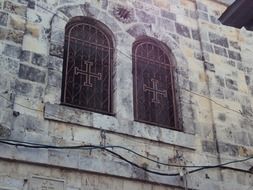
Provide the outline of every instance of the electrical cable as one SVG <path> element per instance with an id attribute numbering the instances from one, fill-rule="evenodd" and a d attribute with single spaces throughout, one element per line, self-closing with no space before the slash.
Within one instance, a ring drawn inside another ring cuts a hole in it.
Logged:
<path id="1" fill-rule="evenodd" d="M 194 168 L 198 168 L 193 170 L 188 171 L 189 174 L 198 172 L 203 170 L 217 168 L 221 168 L 223 167 L 231 164 L 244 162 L 253 159 L 253 155 L 247 158 L 232 161 L 216 165 L 212 165 L 200 166 L 195 165 L 195 166 L 180 165 L 168 164 L 162 163 L 151 159 L 138 153 L 127 148 L 122 146 L 115 146 L 111 145 L 107 146 L 89 145 L 69 146 L 56 146 L 39 144 L 26 142 L 4 139 L 0 139 L 0 143 L 14 146 L 18 146 L 30 148 L 49 149 L 74 149 L 87 150 L 91 150 L 98 149 L 103 150 L 132 165 L 147 172 L 159 175 L 168 176 L 177 176 L 181 174 L 179 173 L 173 173 L 167 174 L 169 173 L 163 173 L 147 169 L 147 168 L 142 167 L 135 163 L 127 159 L 121 155 L 117 153 L 112 150 L 108 150 L 111 149 L 118 148 L 131 152 L 136 155 L 156 163 L 158 164 L 165 165 L 171 167 L 190 168 Z"/>
<path id="2" fill-rule="evenodd" d="M 72 146 L 65 146 L 61 147 L 57 146 L 45 145 L 36 144 L 32 145 L 32 143 L 24 143 L 26 144 L 11 142 L 7 142 L 10 140 L 0 140 L 0 143 L 14 146 L 18 146 L 30 148 L 49 149 L 76 149 L 87 150 L 91 150 L 98 149 L 103 150 L 122 160 L 131 165 L 135 167 L 143 170 L 146 172 L 158 175 L 167 176 L 177 176 L 180 174 L 178 173 L 173 173 L 167 174 L 169 173 L 163 173 L 147 169 L 147 168 L 140 166 L 137 164 L 125 158 L 119 154 L 111 150 L 107 149 L 107 147 L 101 146 L 90 145 Z"/>

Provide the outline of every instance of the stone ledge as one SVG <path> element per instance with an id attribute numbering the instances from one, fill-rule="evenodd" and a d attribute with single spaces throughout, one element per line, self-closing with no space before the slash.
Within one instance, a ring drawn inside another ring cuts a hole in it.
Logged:
<path id="1" fill-rule="evenodd" d="M 117 119 L 116 117 L 100 114 L 82 110 L 61 105 L 55 104 L 46 103 L 44 111 L 44 118 L 50 120 L 54 120 L 62 122 L 70 123 L 93 128 L 103 130 L 109 131 L 141 138 L 164 143 L 178 146 L 194 150 L 197 148 L 196 137 L 195 135 L 189 134 L 168 129 L 161 128 L 133 121 L 121 119 Z"/>
<path id="2" fill-rule="evenodd" d="M 147 173 L 124 162 L 120 161 L 116 161 L 97 158 L 87 157 L 82 156 L 81 151 L 74 150 L 78 155 L 73 161 L 72 157 L 68 157 L 69 153 L 68 151 L 58 150 L 49 150 L 33 149 L 21 147 L 15 147 L 7 145 L 0 144 L 0 161 L 3 160 L 13 161 L 14 160 L 18 162 L 31 164 L 44 166 L 49 167 L 55 167 L 65 169 L 76 170 L 84 172 L 88 172 L 107 175 L 135 180 L 139 180 L 154 183 L 158 183 L 166 185 L 174 186 L 183 187 L 183 183 L 180 176 L 170 176 L 172 177 L 158 175 Z M 177 171 L 166 171 L 169 173 L 174 173 Z M 53 154 L 49 153 L 53 151 Z"/>

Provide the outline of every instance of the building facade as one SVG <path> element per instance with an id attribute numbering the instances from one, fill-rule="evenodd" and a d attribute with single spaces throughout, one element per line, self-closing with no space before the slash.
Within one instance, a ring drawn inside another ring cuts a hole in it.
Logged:
<path id="1" fill-rule="evenodd" d="M 185 189 L 208 190 L 253 190 L 252 158 L 253 154 L 253 67 L 252 62 L 253 33 L 221 25 L 218 19 L 222 12 L 233 2 L 221 0 L 49 0 L 1 0 L 0 21 L 0 66 L 0 190 L 106 190 L 153 189 L 176 190 Z"/>

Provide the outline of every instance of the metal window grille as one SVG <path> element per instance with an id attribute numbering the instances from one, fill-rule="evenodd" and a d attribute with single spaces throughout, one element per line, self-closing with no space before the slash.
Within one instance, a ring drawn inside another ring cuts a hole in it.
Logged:
<path id="1" fill-rule="evenodd" d="M 168 52 L 169 52 L 165 45 L 158 41 L 150 38 L 147 38 L 136 41 L 133 46 L 133 58 L 134 80 L 134 110 L 135 120 L 141 122 L 166 128 L 170 128 L 174 129 L 179 130 L 177 122 L 177 114 L 174 84 L 173 68 L 170 61 Z"/>
<path id="2" fill-rule="evenodd" d="M 113 50 L 113 46 L 112 37 L 109 33 L 107 27 L 98 21 L 88 18 L 82 18 L 78 20 L 68 23 L 65 30 L 64 58 L 62 92 L 62 104 L 101 113 L 112 114 L 112 72 Z"/>

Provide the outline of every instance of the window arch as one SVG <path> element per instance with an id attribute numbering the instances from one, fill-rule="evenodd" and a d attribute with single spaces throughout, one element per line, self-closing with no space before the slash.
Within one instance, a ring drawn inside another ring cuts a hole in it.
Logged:
<path id="1" fill-rule="evenodd" d="M 63 73 L 62 92 L 62 99 L 61 97 L 62 104 L 102 113 L 108 114 L 112 114 L 112 69 L 113 55 L 114 51 L 113 46 L 112 32 L 102 23 L 94 19 L 86 17 L 74 17 L 66 26 L 65 30 L 64 53 Z"/>
<path id="2" fill-rule="evenodd" d="M 169 50 L 166 45 L 162 43 L 155 39 L 148 37 L 142 37 L 133 44 L 133 59 L 134 81 L 134 114 L 135 120 L 141 122 L 159 126 L 161 127 L 170 128 L 178 130 L 180 129 L 178 125 L 177 116 L 176 99 L 175 95 L 174 82 L 174 74 L 171 59 L 171 55 Z"/>

